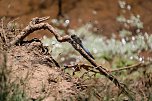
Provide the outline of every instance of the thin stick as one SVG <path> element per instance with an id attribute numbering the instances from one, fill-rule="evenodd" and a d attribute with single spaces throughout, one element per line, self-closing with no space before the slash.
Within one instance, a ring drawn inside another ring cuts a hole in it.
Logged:
<path id="1" fill-rule="evenodd" d="M 139 62 L 139 63 L 129 66 L 120 68 L 118 69 L 112 70 L 109 72 L 120 72 L 120 71 L 132 69 L 139 68 L 151 65 L 152 63 L 151 62 L 145 63 L 143 63 Z"/>
<path id="2" fill-rule="evenodd" d="M 4 23 L 3 19 L 1 19 L 1 23 L 2 27 L 1 29 L 0 36 L 3 42 L 3 44 L 6 44 L 6 37 L 4 27 Z"/>

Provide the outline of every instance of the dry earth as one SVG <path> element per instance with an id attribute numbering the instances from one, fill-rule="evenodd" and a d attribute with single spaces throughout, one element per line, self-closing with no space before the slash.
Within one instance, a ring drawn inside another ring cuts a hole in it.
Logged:
<path id="1" fill-rule="evenodd" d="M 17 79 L 18 83 L 20 80 L 24 80 L 23 81 L 21 84 L 24 89 L 25 90 L 27 95 L 32 99 L 37 99 L 44 96 L 47 97 L 43 100 L 46 101 L 56 101 L 70 98 L 71 97 L 76 95 L 78 91 L 78 90 L 74 84 L 76 81 L 76 79 L 71 79 L 73 78 L 68 75 L 64 74 L 58 67 L 55 67 L 52 61 L 49 61 L 49 55 L 45 55 L 42 51 L 42 48 L 41 43 L 37 42 L 32 42 L 34 43 L 23 45 L 25 46 L 18 46 L 14 47 L 8 51 L 7 56 L 8 57 L 7 60 L 8 60 L 7 64 L 8 68 L 11 68 L 11 80 L 13 81 Z"/>

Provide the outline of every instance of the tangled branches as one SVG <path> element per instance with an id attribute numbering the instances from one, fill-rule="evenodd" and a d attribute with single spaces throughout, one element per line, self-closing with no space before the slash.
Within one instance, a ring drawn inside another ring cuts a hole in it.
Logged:
<path id="1" fill-rule="evenodd" d="M 21 44 L 26 36 L 27 36 L 35 31 L 43 29 L 46 30 L 50 31 L 55 37 L 58 40 L 56 41 L 63 42 L 67 42 L 71 44 L 73 48 L 81 54 L 84 58 L 90 62 L 93 67 L 94 68 L 99 71 L 100 74 L 105 76 L 110 80 L 120 89 L 126 94 L 132 99 L 131 95 L 130 95 L 128 90 L 126 86 L 122 83 L 119 82 L 116 77 L 115 77 L 103 67 L 98 65 L 93 58 L 89 55 L 87 53 L 73 38 L 71 34 L 71 36 L 67 35 L 63 36 L 60 36 L 56 30 L 49 24 L 48 23 L 44 23 L 42 22 L 49 19 L 49 17 L 44 17 L 40 18 L 36 17 L 35 19 L 34 17 L 27 27 L 25 27 L 15 39 L 8 44 L 7 45 L 10 49 L 11 47 L 12 46 L 17 44 Z"/>

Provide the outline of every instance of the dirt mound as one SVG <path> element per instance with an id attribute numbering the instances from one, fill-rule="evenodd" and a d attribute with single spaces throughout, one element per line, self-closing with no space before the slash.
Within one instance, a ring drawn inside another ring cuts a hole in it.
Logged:
<path id="1" fill-rule="evenodd" d="M 40 97 L 45 97 L 44 101 L 49 101 L 65 99 L 69 98 L 77 94 L 77 89 L 74 85 L 75 79 L 71 79 L 73 78 L 66 74 L 64 74 L 57 66 L 56 68 L 52 60 L 49 58 L 50 56 L 44 52 L 42 52 L 42 44 L 39 42 L 31 42 L 33 43 L 26 44 L 22 46 L 16 46 L 9 50 L 7 55 L 8 57 L 7 67 L 11 68 L 11 75 L 12 81 L 16 80 L 20 82 L 21 79 L 23 81 L 22 84 L 22 85 L 25 90 L 27 95 L 32 99 L 37 99 Z"/>

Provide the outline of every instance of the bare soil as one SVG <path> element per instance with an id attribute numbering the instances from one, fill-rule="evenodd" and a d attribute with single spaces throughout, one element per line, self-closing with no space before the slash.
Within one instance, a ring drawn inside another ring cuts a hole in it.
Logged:
<path id="1" fill-rule="evenodd" d="M 8 51 L 7 55 L 8 59 L 7 65 L 10 69 L 11 67 L 11 80 L 13 81 L 17 79 L 18 82 L 20 82 L 20 80 L 23 80 L 23 84 L 22 85 L 28 96 L 29 97 L 32 99 L 37 99 L 40 97 L 45 97 L 44 101 L 56 101 L 64 99 L 67 99 L 77 94 L 78 90 L 74 84 L 77 81 L 69 75 L 63 73 L 59 68 L 60 67 L 55 67 L 55 66 L 52 61 L 48 61 L 48 60 L 50 56 L 49 55 L 45 55 L 42 51 L 42 44 L 38 42 L 32 42 L 34 43 L 23 45 L 25 46 L 17 46 Z"/>

